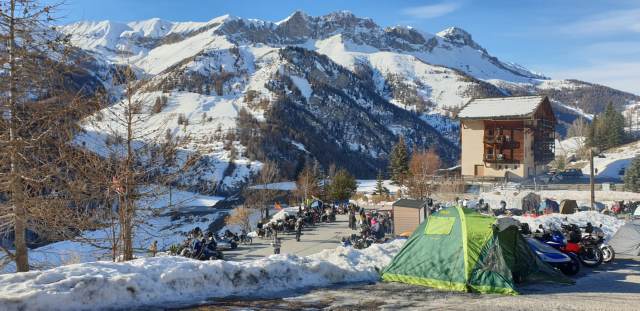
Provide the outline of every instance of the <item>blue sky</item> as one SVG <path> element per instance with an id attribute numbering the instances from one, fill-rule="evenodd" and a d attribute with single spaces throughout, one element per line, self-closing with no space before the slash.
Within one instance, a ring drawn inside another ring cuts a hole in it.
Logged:
<path id="1" fill-rule="evenodd" d="M 515 62 L 535 71 L 543 73 L 554 78 L 574 78 L 606 85 L 640 95 L 640 0 L 612 0 L 608 1 L 584 0 L 459 0 L 450 1 L 402 0 L 389 1 L 367 0 L 224 0 L 104 0 L 67 0 L 58 13 L 64 22 L 83 20 L 103 20 L 130 21 L 156 17 L 174 21 L 205 21 L 224 14 L 275 21 L 281 20 L 296 10 L 302 10 L 311 15 L 320 15 L 339 10 L 348 10 L 361 17 L 370 17 L 383 26 L 398 25 L 410 25 L 431 33 L 435 33 L 450 26 L 458 26 L 470 32 L 476 41 L 494 55 L 503 60 Z"/>

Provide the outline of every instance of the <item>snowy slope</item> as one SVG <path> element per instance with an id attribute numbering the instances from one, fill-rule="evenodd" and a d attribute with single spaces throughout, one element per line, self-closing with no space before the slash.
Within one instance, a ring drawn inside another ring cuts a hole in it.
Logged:
<path id="1" fill-rule="evenodd" d="M 601 153 L 605 157 L 594 157 L 594 167 L 597 171 L 596 176 L 603 178 L 610 178 L 619 179 L 623 177 L 623 176 L 619 174 L 621 169 L 627 168 L 635 157 L 640 156 L 640 140 L 626 145 L 607 150 Z M 583 174 L 589 174 L 590 167 L 588 165 L 582 169 Z"/>
<path id="2" fill-rule="evenodd" d="M 555 95 L 567 93 L 578 94 L 552 101 L 572 116 L 589 116 L 574 98 L 593 88 L 591 84 L 569 80 L 553 80 L 511 63 L 496 59 L 464 30 L 454 27 L 432 34 L 409 27 L 400 26 L 383 28 L 370 19 L 358 17 L 348 12 L 336 12 L 321 16 L 310 16 L 302 12 L 296 12 L 278 22 L 247 19 L 225 15 L 205 22 L 173 22 L 155 19 L 125 23 L 110 21 L 73 23 L 60 29 L 70 35 L 73 44 L 92 53 L 100 63 L 133 65 L 138 76 L 149 82 L 135 96 L 149 108 L 158 96 L 168 96 L 168 106 L 159 113 L 146 113 L 144 122 L 149 131 L 162 129 L 191 140 L 188 152 L 203 152 L 215 168 L 205 178 L 231 187 L 245 180 L 260 164 L 248 159 L 256 150 L 249 150 L 238 140 L 228 142 L 222 137 L 237 130 L 236 117 L 242 108 L 262 123 L 272 122 L 273 103 L 279 101 L 282 91 L 299 93 L 308 105 L 323 96 L 337 96 L 318 92 L 311 83 L 320 74 L 331 78 L 333 85 L 354 86 L 331 75 L 340 74 L 336 68 L 313 67 L 297 59 L 283 60 L 281 51 L 287 47 L 294 46 L 318 53 L 356 74 L 360 87 L 373 89 L 376 94 L 398 107 L 415 113 L 428 124 L 455 145 L 459 143 L 459 125 L 449 117 L 472 98 L 543 93 Z M 362 140 L 354 142 L 336 142 L 348 152 L 370 150 L 369 158 L 384 157 L 384 148 L 372 148 Z M 90 137 L 85 143 L 93 140 L 94 150 L 99 148 L 109 121 L 102 121 L 100 126 L 88 127 Z M 313 146 L 294 137 L 287 137 L 288 141 L 300 152 L 314 156 Z M 296 90 L 285 88 L 272 89 L 274 80 L 282 80 L 280 76 L 288 76 Z M 406 127 L 387 124 L 386 128 L 396 135 L 407 131 Z M 318 107 L 304 107 L 321 121 L 330 116 L 319 114 Z M 231 161 L 239 166 L 230 176 L 222 176 Z M 370 98 L 351 97 L 358 105 L 377 100 Z M 233 146 L 239 157 L 232 161 L 229 145 Z M 186 125 L 177 125 L 178 117 L 189 120 Z M 368 123 L 388 123 L 388 120 L 372 120 Z M 619 98 L 630 99 L 629 94 L 624 94 Z M 374 117 L 388 116 L 387 112 Z M 364 94 L 370 90 L 357 90 Z"/>

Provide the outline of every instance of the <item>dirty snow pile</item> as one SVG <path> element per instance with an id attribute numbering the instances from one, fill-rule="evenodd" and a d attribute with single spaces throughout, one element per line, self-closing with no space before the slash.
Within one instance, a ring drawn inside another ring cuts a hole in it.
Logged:
<path id="1" fill-rule="evenodd" d="M 267 258 L 240 262 L 214 261 L 199 261 L 178 257 L 160 257 L 140 259 L 125 263 L 97 262 L 63 266 L 49 270 L 7 275 L 0 275 L 0 310 L 84 310 L 180 306 L 197 304 L 209 298 L 234 297 L 263 297 L 305 288 L 322 287 L 337 283 L 377 281 L 379 277 L 379 271 L 389 263 L 402 246 L 404 240 L 397 240 L 389 243 L 375 245 L 363 250 L 341 247 L 305 257 L 290 255 L 273 255 Z"/>
<path id="2" fill-rule="evenodd" d="M 626 221 L 618 219 L 617 218 L 596 212 L 590 211 L 585 211 L 572 214 L 558 214 L 556 213 L 537 217 L 523 216 L 514 216 L 514 218 L 523 223 L 528 223 L 531 229 L 534 230 L 541 224 L 546 228 L 561 229 L 561 224 L 575 224 L 581 227 L 585 226 L 589 223 L 596 227 L 602 225 L 602 229 L 605 234 L 605 237 L 608 241 Z"/>

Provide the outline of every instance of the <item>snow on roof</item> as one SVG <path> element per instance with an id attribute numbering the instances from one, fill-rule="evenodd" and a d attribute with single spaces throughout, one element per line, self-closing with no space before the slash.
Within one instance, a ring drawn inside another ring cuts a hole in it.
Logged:
<path id="1" fill-rule="evenodd" d="M 477 119 L 480 118 L 494 118 L 517 117 L 526 117 L 535 112 L 538 107 L 543 101 L 546 96 L 523 96 L 519 97 L 511 97 L 489 98 L 473 99 L 466 105 L 463 108 L 458 115 L 460 119 L 469 118 Z"/>

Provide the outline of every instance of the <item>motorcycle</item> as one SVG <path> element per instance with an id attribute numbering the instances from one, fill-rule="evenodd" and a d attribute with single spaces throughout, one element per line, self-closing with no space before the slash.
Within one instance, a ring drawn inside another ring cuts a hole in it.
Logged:
<path id="1" fill-rule="evenodd" d="M 563 232 L 556 230 L 546 231 L 541 224 L 536 232 L 535 238 L 540 241 L 570 256 L 575 256 L 584 265 L 588 267 L 597 267 L 602 261 L 602 253 L 599 248 L 592 244 L 588 239 L 582 240 L 579 228 L 574 225 L 562 225 Z"/>
<path id="2" fill-rule="evenodd" d="M 582 232 L 578 226 L 574 224 L 569 225 L 561 225 L 568 239 L 568 244 L 577 244 L 577 254 L 582 264 L 588 267 L 596 267 L 603 263 L 604 256 L 598 244 L 598 239 L 592 235 L 592 231 L 583 236 Z"/>
<path id="3" fill-rule="evenodd" d="M 232 239 L 222 238 L 217 240 L 217 245 L 218 249 L 225 250 L 232 250 L 237 248 L 238 247 L 238 243 Z"/>
<path id="4" fill-rule="evenodd" d="M 564 274 L 570 276 L 576 275 L 580 270 L 580 262 L 576 255 L 570 253 L 568 254 L 563 253 L 552 247 L 533 238 L 527 237 L 525 239 L 529 245 L 529 246 L 540 259 L 555 268 L 559 270 Z"/>
<path id="5" fill-rule="evenodd" d="M 604 237 L 605 237 L 604 231 L 602 229 L 602 224 L 598 227 L 593 227 L 591 223 L 587 223 L 583 234 L 583 238 L 588 238 L 595 239 L 594 243 L 596 243 L 601 251 L 603 255 L 603 262 L 608 263 L 612 262 L 615 258 L 615 252 L 612 246 L 608 245 L 605 241 Z"/>
<path id="6" fill-rule="evenodd" d="M 251 245 L 252 243 L 252 237 L 251 237 L 246 234 L 241 234 L 239 238 L 239 242 L 244 245 Z"/>
<path id="7" fill-rule="evenodd" d="M 185 243 L 179 253 L 182 256 L 199 260 L 213 260 L 217 259 L 222 260 L 223 258 L 223 253 L 217 249 L 215 241 L 203 239 L 194 243 Z"/>

